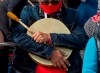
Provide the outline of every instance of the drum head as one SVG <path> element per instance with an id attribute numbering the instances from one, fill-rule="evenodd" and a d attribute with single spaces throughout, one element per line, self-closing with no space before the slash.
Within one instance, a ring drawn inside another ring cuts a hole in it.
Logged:
<path id="1" fill-rule="evenodd" d="M 70 32 L 68 28 L 60 21 L 56 19 L 50 18 L 44 18 L 46 19 L 41 19 L 37 21 L 30 26 L 30 29 L 34 32 L 39 31 L 47 33 L 58 33 L 58 34 L 62 33 L 66 34 L 70 34 Z M 28 31 L 28 35 L 31 35 L 33 34 L 30 34 Z"/>

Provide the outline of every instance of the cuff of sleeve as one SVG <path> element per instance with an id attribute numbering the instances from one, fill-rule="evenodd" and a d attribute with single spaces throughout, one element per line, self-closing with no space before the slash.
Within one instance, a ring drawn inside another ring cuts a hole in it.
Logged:
<path id="1" fill-rule="evenodd" d="M 57 38 L 57 34 L 55 33 L 50 33 L 51 39 L 53 45 L 56 45 Z"/>
<path id="2" fill-rule="evenodd" d="M 48 38 L 48 42 L 51 46 L 52 45 L 52 41 L 51 38 Z"/>
<path id="3" fill-rule="evenodd" d="M 49 46 L 48 50 L 47 48 L 46 57 L 48 59 L 50 59 L 52 53 L 54 49 L 54 47 L 53 46 Z"/>

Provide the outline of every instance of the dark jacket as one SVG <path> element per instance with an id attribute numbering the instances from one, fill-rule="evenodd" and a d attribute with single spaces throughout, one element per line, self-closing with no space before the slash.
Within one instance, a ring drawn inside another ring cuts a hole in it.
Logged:
<path id="1" fill-rule="evenodd" d="M 88 38 L 85 33 L 83 27 L 84 26 L 80 24 L 78 13 L 74 10 L 69 8 L 66 8 L 62 7 L 60 14 L 60 20 L 64 23 L 66 27 L 68 27 L 71 33 L 72 34 L 60 34 L 52 33 L 50 34 L 52 42 L 53 45 L 59 45 L 67 47 L 72 49 L 73 51 L 69 59 L 68 59 L 71 64 L 71 67 L 69 67 L 69 72 L 70 73 L 70 71 L 72 72 L 76 71 L 75 73 L 79 73 L 77 71 L 81 71 L 82 60 L 80 54 L 80 50 L 84 48 L 86 44 Z M 18 49 L 15 51 L 14 66 L 15 66 L 17 70 L 18 69 L 24 73 L 34 72 L 34 67 L 36 64 L 31 60 L 27 54 L 27 52 L 34 52 L 39 55 L 45 58 L 49 58 L 54 48 L 53 46 L 48 46 L 48 45 L 36 43 L 31 37 L 26 34 L 27 30 L 22 26 L 19 23 L 13 30 L 13 41 L 18 44 L 19 44 L 24 48 L 22 49 Z M 29 5 L 28 5 L 24 7 L 21 13 L 21 14 L 20 18 L 22 22 L 26 24 L 28 26 L 30 26 L 32 23 L 38 20 L 42 18 L 41 16 L 43 16 L 43 12 L 38 11 L 40 10 L 38 5 L 37 5 L 33 7 Z M 29 22 L 33 22 L 31 23 Z M 42 51 L 41 49 L 42 47 Z"/>

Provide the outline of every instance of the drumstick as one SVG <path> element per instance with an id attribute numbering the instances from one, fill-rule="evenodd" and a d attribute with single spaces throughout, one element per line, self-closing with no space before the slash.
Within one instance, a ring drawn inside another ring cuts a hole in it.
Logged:
<path id="1" fill-rule="evenodd" d="M 28 1 L 28 3 L 33 6 L 35 5 L 29 0 Z"/>
<path id="2" fill-rule="evenodd" d="M 14 14 L 11 12 L 7 12 L 7 16 L 12 19 L 16 21 L 17 22 L 18 22 L 24 27 L 32 34 L 34 34 L 34 32 L 27 26 Z"/>
<path id="3" fill-rule="evenodd" d="M 7 16 L 12 19 L 16 21 L 17 22 L 18 22 L 24 27 L 32 34 L 34 34 L 34 32 L 27 26 L 14 14 L 11 12 L 7 12 Z M 46 43 L 45 41 L 44 44 Z"/>

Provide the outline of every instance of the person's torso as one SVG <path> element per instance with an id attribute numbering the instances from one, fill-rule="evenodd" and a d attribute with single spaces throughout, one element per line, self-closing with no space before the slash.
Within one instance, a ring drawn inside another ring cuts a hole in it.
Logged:
<path id="1" fill-rule="evenodd" d="M 75 25 L 77 17 L 77 12 L 75 10 L 68 8 L 64 8 L 66 9 L 61 9 L 63 10 L 59 13 L 61 14 L 59 20 L 63 22 L 64 23 L 67 28 L 68 26 L 68 28 L 71 32 L 76 28 L 77 24 Z M 28 20 L 29 24 L 28 22 L 27 26 L 31 26 L 32 24 L 38 20 L 42 19 L 43 17 L 44 19 L 44 13 L 39 11 L 39 6 L 37 5 L 33 7 L 29 5 L 27 6 L 25 6 L 25 11 L 27 12 Z M 22 68 L 28 71 L 32 71 L 34 68 L 34 61 L 32 64 L 32 62 L 29 58 L 27 54 L 25 55 L 21 55 L 21 58 L 20 56 L 16 56 L 17 58 L 16 59 L 18 64 L 16 65 L 18 66 L 19 63 L 21 67 Z M 71 61 L 72 65 L 73 66 L 69 67 L 69 73 L 71 72 L 71 70 L 75 71 L 77 69 L 81 70 L 79 69 L 81 69 L 81 65 L 82 61 L 80 56 L 79 51 L 74 51 L 69 60 Z M 24 63 L 23 60 L 23 59 L 25 59 Z M 17 59 L 18 57 L 19 59 L 18 61 Z M 30 61 L 30 65 L 29 67 L 29 63 Z"/>

